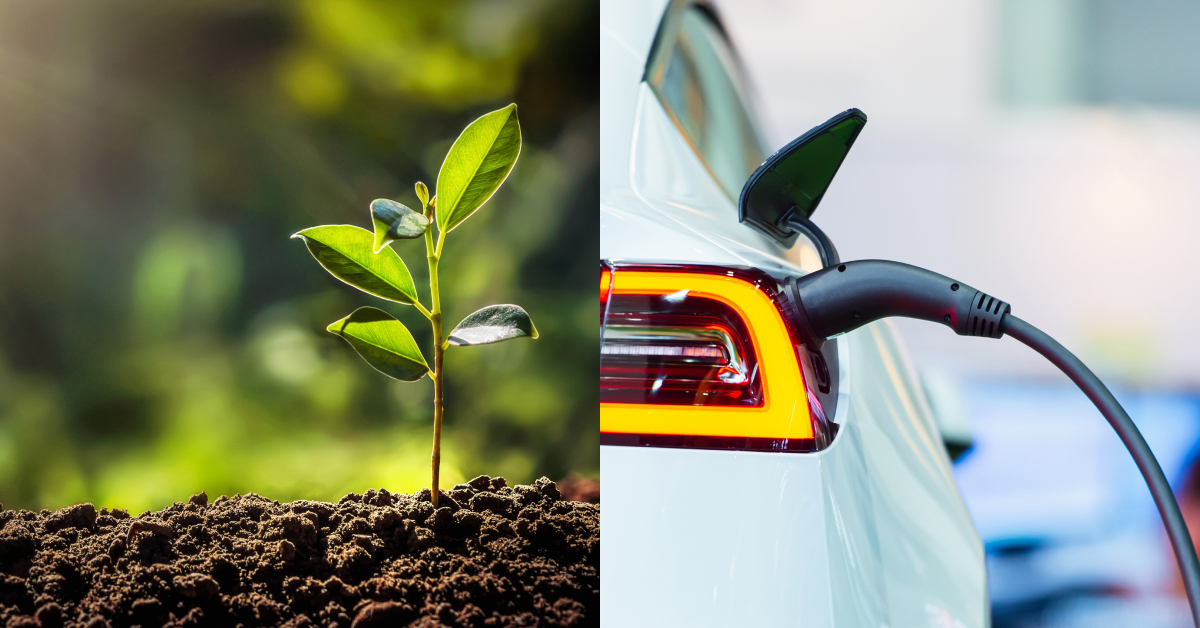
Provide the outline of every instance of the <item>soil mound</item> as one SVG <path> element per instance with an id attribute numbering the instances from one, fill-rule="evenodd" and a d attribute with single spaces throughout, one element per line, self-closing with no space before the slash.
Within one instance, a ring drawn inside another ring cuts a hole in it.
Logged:
<path id="1" fill-rule="evenodd" d="M 107 511 L 85 503 L 55 512 L 0 511 L 0 625 L 81 628 L 145 626 L 422 626 L 590 626 L 599 624 L 599 505 L 563 500 L 554 483 L 542 478 L 530 486 L 507 487 L 504 478 L 480 477 L 442 493 L 438 510 L 431 507 L 429 489 L 410 495 L 371 490 L 348 494 L 336 504 L 301 500 L 283 504 L 252 493 L 210 502 L 203 493 L 159 511 L 131 517 L 123 510 Z"/>

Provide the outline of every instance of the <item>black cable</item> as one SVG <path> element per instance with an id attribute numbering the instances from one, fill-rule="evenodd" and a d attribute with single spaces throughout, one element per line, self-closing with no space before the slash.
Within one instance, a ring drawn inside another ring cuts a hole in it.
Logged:
<path id="1" fill-rule="evenodd" d="M 794 209 L 783 220 L 784 226 L 802 234 L 807 237 L 817 250 L 821 260 L 823 269 L 840 263 L 840 258 L 836 248 L 828 237 L 817 225 Z"/>
<path id="2" fill-rule="evenodd" d="M 1075 356 L 1047 334 L 1010 313 L 1002 319 L 1002 331 L 1038 352 L 1065 373 L 1087 396 L 1103 414 L 1131 454 L 1150 490 L 1164 524 L 1179 567 L 1195 625 L 1200 627 L 1200 613 L 1197 605 L 1200 600 L 1200 565 L 1193 542 L 1174 495 L 1161 468 L 1149 447 L 1131 419 L 1104 384 Z"/>
<path id="3" fill-rule="evenodd" d="M 1156 459 L 1135 425 L 1103 383 L 1077 358 L 1049 336 L 1012 314 L 1008 304 L 962 283 L 922 268 L 891 261 L 865 260 L 842 263 L 785 282 L 784 290 L 797 305 L 793 320 L 806 342 L 818 347 L 823 340 L 852 330 L 878 319 L 897 316 L 937 322 L 951 328 L 959 335 L 995 338 L 1010 335 L 1047 358 L 1061 370 L 1081 389 L 1103 414 L 1131 454 L 1149 488 L 1163 521 L 1177 561 L 1196 627 L 1200 628 L 1200 563 L 1189 532 L 1170 487 Z"/>

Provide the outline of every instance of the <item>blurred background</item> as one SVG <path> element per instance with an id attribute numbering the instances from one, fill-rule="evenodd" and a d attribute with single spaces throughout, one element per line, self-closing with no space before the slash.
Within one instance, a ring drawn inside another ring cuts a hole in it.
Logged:
<path id="1" fill-rule="evenodd" d="M 580 253 L 599 246 L 594 201 L 598 193 L 598 4 L 547 0 L 354 0 L 125 2 L 2 0 L 0 10 L 0 497 L 5 508 L 57 508 L 84 501 L 132 510 L 157 509 L 204 489 L 211 496 L 253 491 L 272 498 L 337 500 L 345 492 L 377 487 L 406 492 L 428 486 L 433 384 L 396 382 L 376 373 L 324 327 L 362 305 L 382 306 L 406 322 L 424 349 L 431 342 L 428 327 L 416 311 L 362 294 L 330 277 L 291 234 L 319 223 L 370 226 L 368 203 L 381 196 L 415 206 L 414 181 L 434 184 L 443 157 L 460 130 L 479 115 L 516 101 L 525 145 L 510 178 L 489 203 L 449 237 L 440 270 L 443 306 L 450 324 L 486 304 L 519 303 L 532 314 L 543 339 L 448 351 L 443 486 L 485 473 L 514 481 L 598 475 L 595 256 Z M 395 243 L 428 304 L 423 240 Z"/>
<path id="2" fill-rule="evenodd" d="M 1182 0 L 974 0 L 850 1 L 764 0 L 717 3 L 758 93 L 771 151 L 849 106 L 862 109 L 870 119 L 815 216 L 846 259 L 877 258 L 902 260 L 953 276 L 1011 302 L 1014 312 L 1059 339 L 1108 381 L 1145 434 L 1178 492 L 1195 530 L 1200 529 L 1200 474 L 1192 468 L 1200 432 L 1200 339 L 1190 313 L 1200 310 L 1200 40 L 1200 5 Z M 987 548 L 994 626 L 1189 626 L 1176 570 L 1151 499 L 1128 454 L 1095 409 L 1053 366 L 1017 342 L 964 341 L 936 325 L 900 320 L 899 325 L 938 413 L 970 435 L 974 447 L 955 465 L 961 490 Z"/>

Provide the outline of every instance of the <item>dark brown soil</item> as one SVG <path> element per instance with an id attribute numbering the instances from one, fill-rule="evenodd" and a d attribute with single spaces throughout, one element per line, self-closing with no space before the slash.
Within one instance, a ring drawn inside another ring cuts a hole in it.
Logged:
<path id="1" fill-rule="evenodd" d="M 506 487 L 504 479 L 483 476 L 441 494 L 441 509 L 433 510 L 427 490 L 411 495 L 369 490 L 364 494 L 348 494 L 335 504 L 302 500 L 284 504 L 253 494 L 209 501 L 204 493 L 165 509 L 132 517 L 122 510 L 109 511 L 84 504 L 54 512 L 0 511 L 0 625 L 81 628 L 144 626 L 508 626 L 591 626 L 599 623 L 599 505 L 561 499 L 555 484 L 544 478 L 529 486 Z"/>

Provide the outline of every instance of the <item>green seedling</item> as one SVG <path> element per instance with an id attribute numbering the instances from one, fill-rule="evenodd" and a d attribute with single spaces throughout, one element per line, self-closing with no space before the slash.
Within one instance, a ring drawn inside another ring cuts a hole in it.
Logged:
<path id="1" fill-rule="evenodd" d="M 436 509 L 439 497 L 440 445 L 443 416 L 443 354 L 449 347 L 487 344 L 520 337 L 538 338 L 538 333 L 526 311 L 518 305 L 490 305 L 468 315 L 446 335 L 443 331 L 438 269 L 447 235 L 487 202 L 512 170 L 521 149 L 521 136 L 515 103 L 474 120 L 459 136 L 447 154 L 438 175 L 435 197 L 421 181 L 414 185 L 423 210 L 418 212 L 392 200 L 378 199 L 370 204 L 373 232 L 351 225 L 329 225 L 304 229 L 292 237 L 301 238 L 317 261 L 337 279 L 377 297 L 416 308 L 431 324 L 433 336 L 433 365 L 432 370 L 407 327 L 387 312 L 367 306 L 328 326 L 327 330 L 345 339 L 371 367 L 394 379 L 413 382 L 429 374 L 434 384 L 434 422 L 431 499 Z M 396 241 L 423 237 L 429 269 L 431 307 L 422 306 L 407 266 L 390 245 Z"/>

